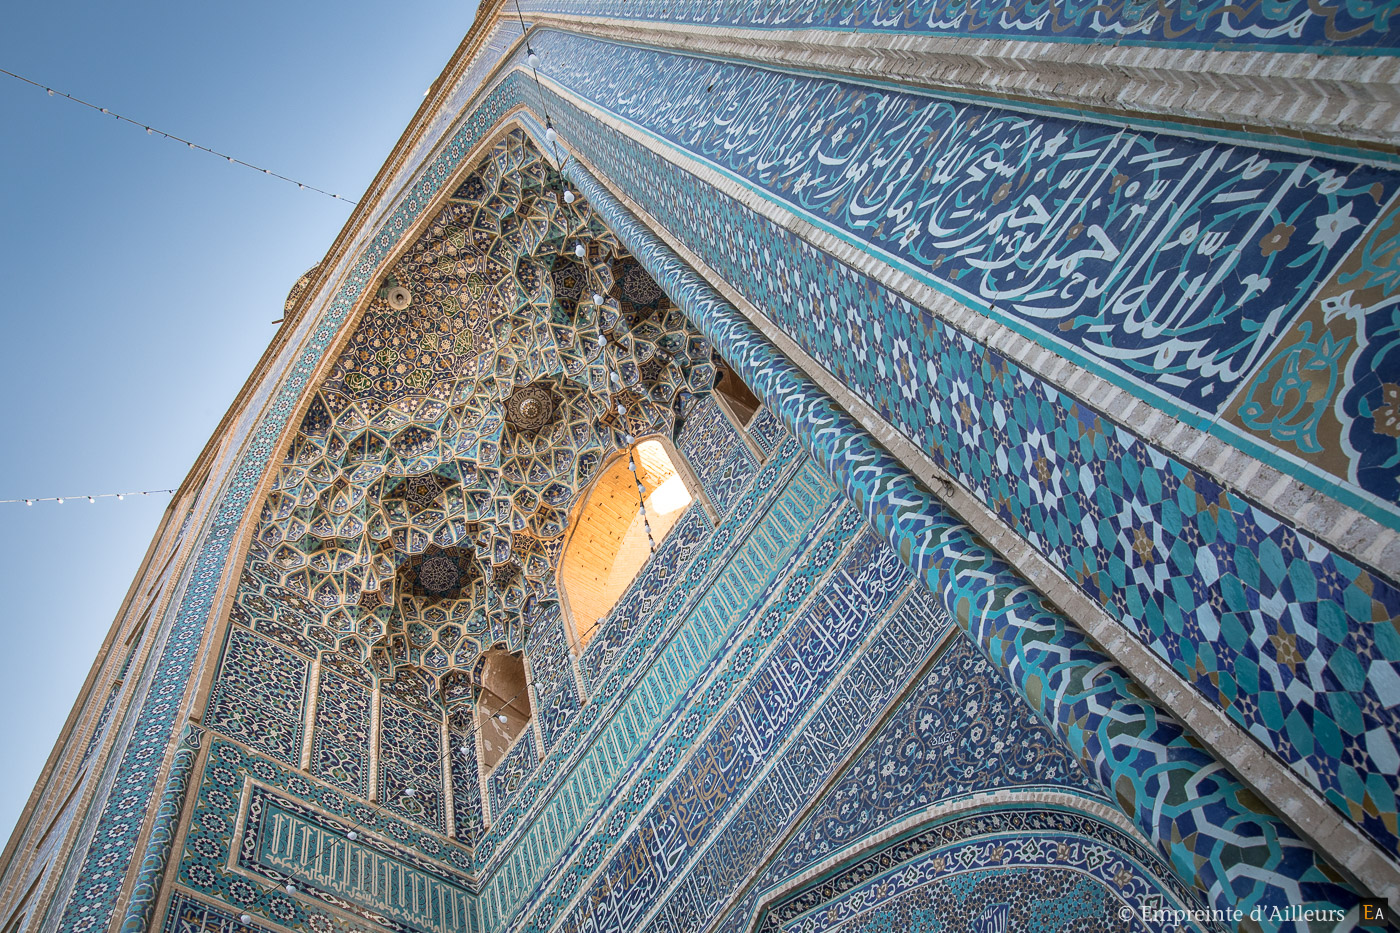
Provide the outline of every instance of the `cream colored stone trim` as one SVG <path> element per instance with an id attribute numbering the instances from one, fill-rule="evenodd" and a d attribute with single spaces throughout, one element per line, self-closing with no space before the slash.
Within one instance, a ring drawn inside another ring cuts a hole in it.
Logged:
<path id="1" fill-rule="evenodd" d="M 1169 666 L 1074 585 L 1062 571 L 1001 522 L 980 499 L 972 495 L 856 395 L 809 356 L 794 341 L 617 186 L 582 153 L 574 155 L 606 187 L 826 391 L 1016 569 L 1103 648 L 1135 680 L 1193 731 L 1204 744 L 1315 848 L 1363 888 L 1388 899 L 1400 899 L 1400 868 L 1353 823 L 1344 818 L 1311 787 L 1222 711 L 1185 683 Z"/>
<path id="2" fill-rule="evenodd" d="M 840 31 L 820 29 L 782 30 L 727 28 L 535 13 L 532 22 L 597 37 L 645 44 L 705 55 L 747 59 L 761 63 L 908 84 L 941 91 L 1007 97 L 1074 108 L 1087 108 L 1133 117 L 1184 119 L 1232 129 L 1360 142 L 1394 152 L 1400 133 L 1400 59 L 1390 56 L 1356 56 L 1264 51 L 1226 51 Z"/>

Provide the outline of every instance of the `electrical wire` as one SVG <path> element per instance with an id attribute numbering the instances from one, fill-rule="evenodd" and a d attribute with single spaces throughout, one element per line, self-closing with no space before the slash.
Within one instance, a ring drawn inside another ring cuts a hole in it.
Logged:
<path id="1" fill-rule="evenodd" d="M 223 159 L 228 163 L 243 166 L 270 177 L 279 179 L 295 185 L 302 190 L 309 190 L 354 206 L 357 202 L 312 185 L 308 184 L 196 143 L 177 135 L 160 130 L 70 94 L 52 88 L 16 73 L 0 68 L 0 74 L 4 74 L 44 91 L 50 96 L 60 96 L 95 111 L 143 129 L 149 135 L 156 135 L 184 144 L 190 149 L 202 151 Z"/>

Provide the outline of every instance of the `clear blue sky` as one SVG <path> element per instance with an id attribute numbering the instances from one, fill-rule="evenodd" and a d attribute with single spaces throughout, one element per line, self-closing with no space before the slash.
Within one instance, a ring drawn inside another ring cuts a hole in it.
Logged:
<path id="1" fill-rule="evenodd" d="M 0 497 L 70 495 L 178 486 L 275 331 L 287 291 L 303 271 L 320 260 L 349 214 L 349 206 L 187 149 L 0 75 L 0 319 L 4 364 L 0 368 Z M 288 176 L 355 198 L 365 189 L 473 19 L 475 3 L 414 0 L 385 3 L 82 3 L 9 5 L 0 32 L 0 67 Z M 6 598 L 0 621 L 0 754 L 0 836 L 7 839 L 154 532 L 168 496 L 145 500 L 0 505 L 0 583 Z"/>

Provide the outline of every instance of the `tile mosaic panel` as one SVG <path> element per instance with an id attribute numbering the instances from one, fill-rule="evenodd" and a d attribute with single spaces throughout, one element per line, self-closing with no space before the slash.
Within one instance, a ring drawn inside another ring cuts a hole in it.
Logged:
<path id="1" fill-rule="evenodd" d="M 446 833 L 445 798 L 443 788 L 441 720 L 435 720 L 408 706 L 384 696 L 380 699 L 378 764 L 379 768 L 378 794 L 385 806 L 404 817 L 440 833 Z M 409 787 L 415 790 L 414 796 L 408 797 L 404 793 Z"/>
<path id="2" fill-rule="evenodd" d="M 939 802 L 995 789 L 1052 786 L 1102 798 L 1102 789 L 1087 777 L 1077 760 L 1068 753 L 965 636 L 958 636 L 856 759 L 845 768 L 839 781 L 804 820 L 802 827 L 764 873 L 774 881 L 790 877 L 839 850 L 851 848 L 885 828 Z"/>
<path id="3" fill-rule="evenodd" d="M 674 777 L 687 759 L 687 752 L 724 713 L 758 666 L 771 661 L 781 631 L 799 618 L 798 608 L 811 599 L 865 528 L 855 508 L 835 502 L 798 549 L 798 556 L 734 625 L 732 633 L 700 679 L 680 696 L 674 712 L 647 745 L 647 755 L 622 779 L 615 782 L 616 790 L 587 832 L 571 848 L 569 861 L 545 884 L 515 904 L 515 927 L 546 926 L 565 914 L 569 902 L 626 831 L 634 828 L 647 805 Z M 884 604 L 892 597 L 882 594 L 876 602 Z"/>
<path id="4" fill-rule="evenodd" d="M 393 813 L 325 786 L 223 739 L 215 738 L 210 744 L 177 875 L 177 883 L 253 916 L 257 925 L 267 924 L 301 933 L 326 933 L 345 911 L 394 930 L 438 933 L 402 919 L 390 923 L 379 911 L 365 906 L 368 899 L 344 888 L 350 841 L 344 834 L 353 828 L 359 833 L 361 845 L 414 870 L 428 873 L 440 883 L 461 885 L 473 864 L 470 850 L 397 818 Z M 269 842 L 260 832 L 261 819 L 269 815 L 266 803 L 311 825 L 327 839 L 318 849 L 324 858 L 311 858 L 299 873 L 303 891 L 287 894 L 275 876 L 290 867 L 265 865 L 258 854 Z M 473 912 L 462 930 L 480 930 Z M 253 813 L 255 791 L 260 809 Z M 329 877 L 318 877 L 318 872 L 329 870 Z"/>
<path id="5" fill-rule="evenodd" d="M 519 99 L 514 85 L 482 102 L 466 119 L 400 200 L 384 226 L 370 240 L 319 317 L 307 325 L 305 342 L 283 365 L 276 394 L 252 428 L 245 455 L 224 479 L 224 489 L 193 557 L 188 584 L 180 595 L 170 628 L 162 634 L 153 683 L 138 702 L 135 731 L 120 749 L 116 774 L 92 830 L 81 838 L 63 875 L 70 892 L 56 928 L 64 933 L 82 933 L 106 925 L 112 913 L 141 827 L 141 818 L 154 794 L 157 768 L 154 764 L 174 739 L 175 724 L 213 605 L 213 599 L 237 531 L 245 519 L 251 497 L 264 474 L 288 420 L 317 365 L 381 261 L 392 251 L 401 234 L 435 197 L 469 151 Z"/>
<path id="6" fill-rule="evenodd" d="M 751 437 L 765 456 L 772 452 L 778 445 L 784 432 L 779 419 L 766 407 L 760 410 L 749 426 L 748 431 Z"/>
<path id="7" fill-rule="evenodd" d="M 680 450 L 698 477 L 712 505 L 722 517 L 727 512 L 734 499 L 752 477 L 757 465 L 747 446 L 743 444 L 731 422 L 712 397 L 695 404 L 689 412 L 678 441 Z"/>
<path id="8" fill-rule="evenodd" d="M 209 727 L 291 765 L 299 764 L 304 724 L 304 710 L 310 661 L 239 626 L 231 626 L 221 666 L 208 703 L 205 720 Z"/>
<path id="9" fill-rule="evenodd" d="M 488 789 L 490 801 L 490 812 L 494 814 L 504 812 L 511 797 L 524 785 L 540 762 L 532 731 L 528 728 L 493 768 L 488 779 Z"/>
<path id="10" fill-rule="evenodd" d="M 1061 738 L 1169 859 L 1182 878 L 1208 892 L 1213 908 L 1264 908 L 1304 902 L 1305 907 L 1354 906 L 1359 899 L 1281 819 L 1258 807 L 1255 795 L 1208 753 L 1171 713 L 1143 695 L 1123 670 L 1103 654 L 1075 624 L 1052 608 L 905 468 L 768 341 L 766 337 L 650 231 L 581 165 L 570 162 L 564 170 L 653 276 L 701 328 L 742 378 L 769 404 L 922 582 L 936 591 L 952 615 Z"/>
<path id="11" fill-rule="evenodd" d="M 264 879 L 274 890 L 291 878 L 300 889 L 297 893 L 350 912 L 396 933 L 458 933 L 469 926 L 473 899 L 461 876 L 386 840 L 366 838 L 348 839 L 349 825 L 296 801 L 285 799 L 259 785 L 250 785 L 236 858 L 236 867 Z"/>
<path id="12" fill-rule="evenodd" d="M 1155 872 L 1161 865 L 1151 852 L 1120 831 L 1083 814 L 1047 808 L 992 810 L 953 820 L 891 844 L 779 901 L 768 910 L 759 929 L 764 933 L 784 931 L 859 931 L 957 928 L 1035 933 L 1133 931 L 1225 930 L 1225 923 L 1177 921 L 1175 911 L 1201 910 L 1198 900 Z"/>
<path id="13" fill-rule="evenodd" d="M 452 745 L 450 768 L 453 791 L 453 807 L 456 838 L 466 845 L 473 846 L 483 830 L 484 822 L 483 802 L 479 778 L 479 766 L 474 732 L 453 731 L 449 734 Z"/>
<path id="14" fill-rule="evenodd" d="M 1172 47 L 1257 48 L 1281 51 L 1360 54 L 1396 47 L 1393 3 L 1311 2 L 1288 0 L 1270 5 L 1237 6 L 1219 0 L 1189 5 L 1153 5 L 1136 0 L 1095 3 L 1082 0 L 1053 4 L 1023 1 L 1007 4 L 983 0 L 957 4 L 942 0 L 814 0 L 780 0 L 770 3 L 715 3 L 708 0 L 528 0 L 523 6 L 530 11 L 568 13 L 616 19 L 755 29 L 815 29 L 1079 43 L 1144 44 Z"/>
<path id="15" fill-rule="evenodd" d="M 1400 734 L 1400 647 L 1389 621 L 1400 612 L 1400 592 L 1370 571 L 1346 560 L 1254 505 L 1115 426 L 1103 416 L 706 186 L 668 171 L 656 156 L 597 126 L 556 97 L 549 102 L 556 123 L 619 183 L 657 210 L 657 216 L 827 368 L 924 450 L 1181 674 L 1321 791 L 1387 849 L 1400 852 L 1395 826 L 1398 783 L 1384 736 Z M 853 311 L 847 320 L 814 312 L 791 300 L 793 294 L 823 294 Z M 792 291 L 751 259 L 766 253 L 786 256 Z"/>
<path id="16" fill-rule="evenodd" d="M 573 668 L 573 656 L 565 630 L 561 609 L 556 603 L 546 611 L 536 615 L 527 646 L 531 675 L 534 686 L 534 714 L 539 720 L 546 749 L 552 746 L 577 713 L 581 700 Z"/>

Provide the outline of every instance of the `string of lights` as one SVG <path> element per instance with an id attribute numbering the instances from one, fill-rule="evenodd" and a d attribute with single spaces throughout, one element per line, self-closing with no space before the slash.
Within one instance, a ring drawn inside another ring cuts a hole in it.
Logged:
<path id="1" fill-rule="evenodd" d="M 231 164 L 240 165 L 270 177 L 282 180 L 295 185 L 301 190 L 311 191 L 353 205 L 357 202 L 325 190 L 204 146 L 174 134 L 163 131 L 67 93 L 59 91 L 16 73 L 0 68 L 0 74 L 4 74 L 44 91 L 51 97 L 59 96 L 97 112 L 142 129 L 149 135 L 158 136 L 183 144 L 190 149 L 205 152 L 220 158 Z"/>
<path id="2" fill-rule="evenodd" d="M 17 498 L 7 499 L 0 499 L 0 504 L 9 503 L 23 503 L 27 506 L 32 506 L 38 502 L 55 502 L 60 505 L 68 501 L 79 501 L 84 500 L 95 504 L 97 499 L 114 498 L 118 500 L 123 500 L 128 497 L 147 496 L 161 494 L 173 494 L 174 489 L 156 489 L 143 491 L 86 495 Z"/>

